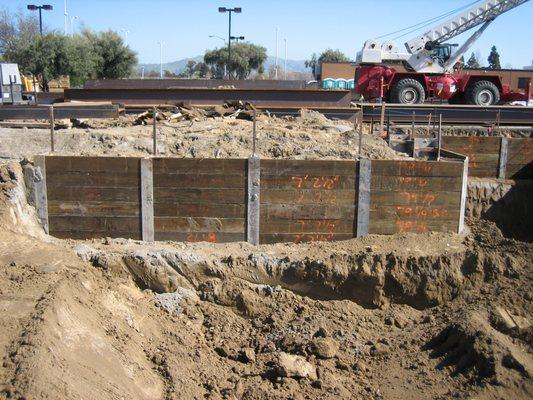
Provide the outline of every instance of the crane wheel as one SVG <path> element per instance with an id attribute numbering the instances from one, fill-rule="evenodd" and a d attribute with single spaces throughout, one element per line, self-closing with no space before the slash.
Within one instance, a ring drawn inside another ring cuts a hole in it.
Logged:
<path id="1" fill-rule="evenodd" d="M 418 80 L 410 78 L 406 78 L 398 81 L 393 87 L 391 93 L 391 100 L 393 103 L 408 104 L 417 104 L 424 103 L 425 99 L 425 91 L 423 86 Z"/>
<path id="2" fill-rule="evenodd" d="M 497 86 L 493 83 L 489 81 L 478 81 L 468 87 L 466 91 L 466 98 L 467 104 L 470 104 L 482 106 L 488 106 L 496 104 L 500 101 L 500 92 Z"/>

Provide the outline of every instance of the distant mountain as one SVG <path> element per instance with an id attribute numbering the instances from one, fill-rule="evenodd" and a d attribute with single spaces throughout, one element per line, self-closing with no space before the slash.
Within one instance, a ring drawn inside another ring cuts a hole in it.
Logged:
<path id="1" fill-rule="evenodd" d="M 185 58 L 180 60 L 167 63 L 163 63 L 163 70 L 167 70 L 177 74 L 181 73 L 185 70 L 187 62 L 191 60 L 198 62 L 203 61 L 203 55 L 190 58 Z M 310 70 L 305 67 L 305 60 L 295 60 L 287 59 L 287 68 L 288 72 L 310 72 Z M 145 74 L 152 72 L 159 72 L 160 68 L 160 64 L 151 63 L 147 64 L 138 64 L 137 69 L 139 74 L 143 67 Z M 265 70 L 267 71 L 275 65 L 275 57 L 271 56 L 268 56 L 265 65 Z M 283 73 L 284 61 L 282 58 L 278 58 L 278 69 L 279 73 Z"/>

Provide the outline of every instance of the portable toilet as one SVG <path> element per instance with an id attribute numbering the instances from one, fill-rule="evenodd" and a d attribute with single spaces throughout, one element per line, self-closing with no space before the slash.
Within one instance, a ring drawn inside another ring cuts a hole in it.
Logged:
<path id="1" fill-rule="evenodd" d="M 335 89 L 336 87 L 335 80 L 331 78 L 327 78 L 322 81 L 322 88 L 325 89 Z"/>
<path id="2" fill-rule="evenodd" d="M 14 63 L 0 63 L 0 98 L 1 96 L 0 104 L 18 104 L 22 103 L 22 83 L 18 65 Z"/>

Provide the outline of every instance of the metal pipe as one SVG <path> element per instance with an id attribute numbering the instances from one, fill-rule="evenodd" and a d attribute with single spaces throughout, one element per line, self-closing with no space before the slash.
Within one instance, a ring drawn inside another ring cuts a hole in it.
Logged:
<path id="1" fill-rule="evenodd" d="M 253 113 L 253 154 L 252 154 L 254 158 L 256 155 L 256 110 L 254 106 Z"/>
<path id="2" fill-rule="evenodd" d="M 437 155 L 437 161 L 440 161 L 441 153 L 442 134 L 442 114 L 439 114 L 438 134 Z"/>
<path id="3" fill-rule="evenodd" d="M 54 139 L 55 128 L 54 111 L 54 107 L 53 105 L 49 107 L 49 112 L 50 128 L 50 132 L 51 148 L 51 152 L 52 154 L 55 150 Z"/>

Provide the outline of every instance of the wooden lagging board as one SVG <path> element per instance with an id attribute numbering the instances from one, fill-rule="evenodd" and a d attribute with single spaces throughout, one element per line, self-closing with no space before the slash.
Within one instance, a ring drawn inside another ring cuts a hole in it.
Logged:
<path id="1" fill-rule="evenodd" d="M 505 170 L 506 171 L 505 176 L 508 179 L 533 179 L 533 139 L 509 138 L 508 143 L 507 164 Z"/>
<path id="2" fill-rule="evenodd" d="M 442 139 L 442 148 L 468 156 L 469 160 L 469 176 L 476 177 L 498 177 L 499 162 L 500 158 L 501 138 L 499 137 L 460 136 L 444 136 Z"/>
<path id="3" fill-rule="evenodd" d="M 325 241 L 340 240 L 354 237 L 357 200 L 357 178 L 355 161 L 261 160 L 260 169 L 261 173 L 260 208 L 260 243 Z"/>
<path id="4" fill-rule="evenodd" d="M 182 159 L 154 158 L 153 164 L 154 222 L 155 240 L 226 242 L 244 241 L 246 229 L 246 190 L 247 168 L 246 160 L 240 159 Z"/>
<path id="5" fill-rule="evenodd" d="M 82 239 L 100 237 L 123 237 L 141 240 L 140 206 L 140 158 L 106 157 L 75 157 L 45 156 L 48 208 L 49 231 L 51 235 L 61 238 Z"/>
<path id="6" fill-rule="evenodd" d="M 458 231 L 461 197 L 463 162 L 410 161 L 372 160 L 369 230 L 369 234 L 391 234 L 399 232 L 408 232 L 421 233 L 431 231 Z"/>

